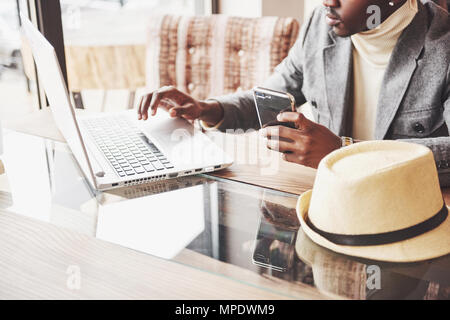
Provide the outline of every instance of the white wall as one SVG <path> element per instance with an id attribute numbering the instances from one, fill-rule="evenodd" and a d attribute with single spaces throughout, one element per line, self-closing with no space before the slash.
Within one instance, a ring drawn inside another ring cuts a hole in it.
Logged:
<path id="1" fill-rule="evenodd" d="M 262 0 L 262 15 L 265 16 L 293 17 L 297 18 L 301 22 L 303 21 L 304 9 L 304 0 Z"/>
<path id="2" fill-rule="evenodd" d="M 304 0 L 220 0 L 220 12 L 226 14 L 236 16 L 254 17 L 269 16 L 294 17 L 303 22 Z"/>
<path id="3" fill-rule="evenodd" d="M 262 16 L 262 0 L 221 0 L 219 7 L 221 13 L 233 16 L 254 17 L 258 17 Z"/>
<path id="4" fill-rule="evenodd" d="M 236 16 L 254 17 L 267 16 L 293 17 L 297 18 L 302 23 L 309 15 L 315 7 L 322 4 L 322 0 L 220 0 L 220 9 L 221 13 Z"/>

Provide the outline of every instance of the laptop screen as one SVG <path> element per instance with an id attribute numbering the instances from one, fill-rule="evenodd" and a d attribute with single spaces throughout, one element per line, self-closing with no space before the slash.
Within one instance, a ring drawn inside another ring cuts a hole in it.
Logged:
<path id="1" fill-rule="evenodd" d="M 61 132 L 72 151 L 80 166 L 95 188 L 96 184 L 92 170 L 79 129 L 74 112 L 56 54 L 53 47 L 26 17 L 22 14 L 22 19 L 23 23 L 22 27 L 23 33 L 31 49 L 36 65 L 39 77 L 47 96 L 53 116 L 57 126 Z"/>

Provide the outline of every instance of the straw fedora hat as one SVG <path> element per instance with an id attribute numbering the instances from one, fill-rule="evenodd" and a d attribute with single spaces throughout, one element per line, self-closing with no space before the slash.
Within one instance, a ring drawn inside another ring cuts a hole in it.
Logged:
<path id="1" fill-rule="evenodd" d="M 370 141 L 355 144 L 335 151 L 325 157 L 319 165 L 313 189 L 301 195 L 297 203 L 297 214 L 304 232 L 317 244 L 339 253 L 375 260 L 397 262 L 410 262 L 431 259 L 450 253 L 450 221 L 440 188 L 436 166 L 431 150 L 420 145 L 396 141 Z"/>

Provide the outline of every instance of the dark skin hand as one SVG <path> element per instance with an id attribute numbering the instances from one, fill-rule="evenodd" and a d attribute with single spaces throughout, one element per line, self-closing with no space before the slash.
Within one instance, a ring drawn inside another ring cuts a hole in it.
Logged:
<path id="1" fill-rule="evenodd" d="M 292 112 L 286 112 L 278 115 L 277 120 L 283 122 L 293 122 L 298 129 L 294 129 L 283 126 L 275 126 L 266 128 L 262 130 L 262 135 L 268 138 L 267 143 L 267 148 L 283 153 L 284 160 L 296 163 L 310 167 L 317 168 L 320 161 L 331 152 L 340 148 L 342 144 L 341 139 L 325 127 L 309 120 L 303 114 Z M 388 0 L 323 0 L 323 4 L 328 10 L 326 21 L 333 29 L 337 36 L 346 37 L 367 30 L 367 21 L 371 14 L 367 12 L 367 8 L 372 5 L 379 5 L 381 16 L 381 23 L 385 20 L 401 6 L 407 1 L 405 0 L 391 0 L 394 5 L 390 6 Z"/>
<path id="2" fill-rule="evenodd" d="M 261 130 L 261 133 L 268 138 L 267 147 L 272 150 L 282 152 L 284 160 L 315 168 L 317 167 L 321 159 L 331 152 L 341 147 L 341 138 L 335 135 L 326 127 L 309 120 L 302 114 L 293 112 L 285 112 L 277 115 L 277 120 L 281 122 L 292 123 L 294 127 L 299 129 L 294 129 L 283 126 L 272 126 Z M 217 124 L 223 117 L 223 110 L 220 104 L 215 101 L 199 101 L 173 87 L 165 87 L 142 97 L 138 109 L 138 116 L 139 120 L 148 120 L 149 114 L 155 115 L 159 106 L 168 111 L 171 117 L 180 117 L 190 120 L 200 119 L 210 126 Z"/>
<path id="3" fill-rule="evenodd" d="M 195 99 L 187 94 L 180 91 L 174 87 L 168 86 L 155 91 L 142 97 L 138 109 L 138 120 L 147 120 L 149 116 L 149 112 L 153 116 L 157 114 L 157 109 L 160 107 L 164 108 L 168 112 L 171 117 L 180 117 L 189 120 L 194 120 L 198 119 L 203 120 L 208 126 L 213 126 L 219 122 L 223 117 L 223 109 L 219 103 L 215 101 L 200 101 Z"/>
<path id="4" fill-rule="evenodd" d="M 283 153 L 283 159 L 287 161 L 314 168 L 317 168 L 320 161 L 328 154 L 341 147 L 341 138 L 337 136 L 324 126 L 311 121 L 302 114 L 294 112 L 286 112 L 278 115 L 276 120 L 284 122 L 293 122 L 298 129 L 294 129 L 283 126 L 272 126 L 261 130 L 261 134 L 267 138 L 267 146 L 269 149 Z"/>
<path id="5" fill-rule="evenodd" d="M 274 126 L 262 129 L 262 134 L 268 138 L 267 147 L 273 150 L 282 152 L 284 160 L 316 168 L 324 156 L 341 147 L 341 139 L 325 127 L 306 119 L 303 114 L 292 112 L 284 112 L 277 117 L 277 121 L 294 123 L 297 129 L 290 128 L 283 126 Z M 189 120 L 200 119 L 210 126 L 214 126 L 223 118 L 224 112 L 222 107 L 217 101 L 199 101 L 173 87 L 165 87 L 142 97 L 138 110 L 138 119 L 147 121 L 149 114 L 155 115 L 159 107 L 166 109 L 172 117 L 181 117 Z M 323 0 L 323 4 L 328 10 L 326 21 L 333 29 L 337 36 L 346 37 L 367 30 L 367 19 L 374 13 L 367 13 L 367 8 L 372 5 L 376 5 L 380 8 L 381 22 L 385 20 L 408 0 L 391 0 L 394 5 L 390 6 L 388 0 Z"/>

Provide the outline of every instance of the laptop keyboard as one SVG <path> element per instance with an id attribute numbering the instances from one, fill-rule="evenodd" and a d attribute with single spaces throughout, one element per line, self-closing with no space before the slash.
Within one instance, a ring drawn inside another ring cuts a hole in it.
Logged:
<path id="1" fill-rule="evenodd" d="M 102 152 L 120 177 L 125 177 L 160 171 L 175 168 L 163 153 L 133 124 L 128 119 L 119 117 L 101 117 L 103 118 L 81 119 L 82 122 L 94 140 L 98 147 Z"/>

